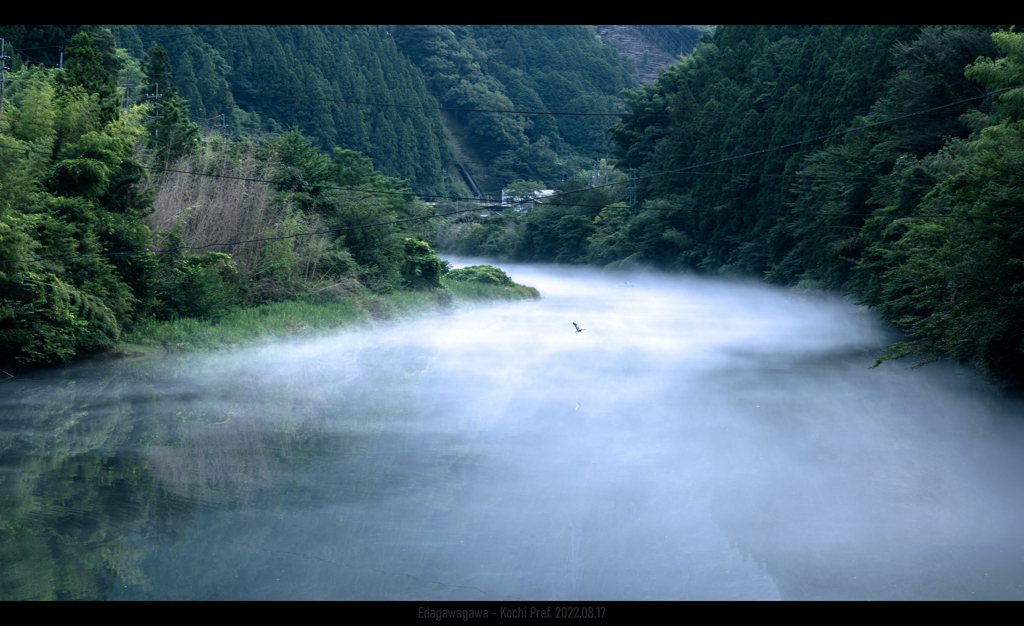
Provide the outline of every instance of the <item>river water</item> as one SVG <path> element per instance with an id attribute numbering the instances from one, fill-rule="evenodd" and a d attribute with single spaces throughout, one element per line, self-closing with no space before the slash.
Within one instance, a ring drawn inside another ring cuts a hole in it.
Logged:
<path id="1" fill-rule="evenodd" d="M 1020 402 L 1001 399 L 969 370 L 941 363 L 910 371 L 903 362 L 867 369 L 892 338 L 872 314 L 838 298 L 808 297 L 759 285 L 684 277 L 605 275 L 583 268 L 503 266 L 517 282 L 537 287 L 545 297 L 538 302 L 499 304 L 391 326 L 216 354 L 89 362 L 47 371 L 24 371 L 0 384 L 0 591 L 3 599 L 413 599 L 417 600 L 932 599 L 1024 599 L 1024 546 L 1019 529 L 1024 509 L 1024 413 Z"/>

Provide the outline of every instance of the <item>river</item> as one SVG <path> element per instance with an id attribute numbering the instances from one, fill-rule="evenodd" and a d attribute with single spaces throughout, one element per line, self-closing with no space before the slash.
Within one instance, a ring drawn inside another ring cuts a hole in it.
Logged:
<path id="1" fill-rule="evenodd" d="M 867 368 L 893 338 L 872 313 L 843 300 L 739 282 L 645 274 L 608 276 L 587 268 L 504 265 L 515 281 L 539 288 L 541 301 L 495 305 L 360 331 L 212 354 L 85 362 L 52 370 L 28 370 L 0 384 L 0 587 L 3 599 L 356 599 L 379 600 L 1024 599 L 1024 547 L 1018 536 L 1024 505 L 1024 405 L 1000 397 L 970 370 L 943 362 L 910 371 L 904 361 Z"/>

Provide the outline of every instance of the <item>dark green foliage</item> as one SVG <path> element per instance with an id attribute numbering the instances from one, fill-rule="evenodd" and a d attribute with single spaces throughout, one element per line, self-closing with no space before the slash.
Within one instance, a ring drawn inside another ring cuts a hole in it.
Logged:
<path id="1" fill-rule="evenodd" d="M 762 277 L 775 284 L 846 292 L 879 310 L 884 320 L 908 332 L 907 340 L 894 346 L 884 358 L 919 355 L 927 362 L 944 355 L 975 365 L 1014 388 L 1024 389 L 1024 256 L 1021 208 L 1024 204 L 1021 116 L 1024 88 L 939 109 L 935 107 L 1024 82 L 1024 36 L 981 27 L 785 26 L 726 26 L 705 37 L 690 56 L 660 74 L 658 81 L 626 95 L 635 117 L 624 118 L 611 130 L 619 169 L 638 168 L 639 213 L 626 207 L 624 184 L 601 199 L 578 178 L 559 186 L 567 194 L 521 218 L 490 218 L 476 226 L 450 225 L 460 254 L 488 254 L 518 260 L 590 263 L 612 268 L 656 266 L 664 269 Z M 928 109 L 929 113 L 829 139 L 707 166 L 695 166 Z"/>
<path id="2" fill-rule="evenodd" d="M 75 288 L 51 273 L 20 272 L 3 282 L 5 296 L 0 301 L 0 349 L 9 354 L 14 353 L 22 363 L 47 363 L 70 360 L 77 352 L 95 350 L 113 347 L 120 334 L 115 315 L 100 298 Z"/>
<path id="3" fill-rule="evenodd" d="M 109 59 L 93 46 L 90 37 L 83 32 L 73 36 L 65 56 L 65 71 L 58 76 L 58 86 L 64 91 L 78 86 L 88 93 L 97 95 L 100 106 L 99 124 L 105 124 L 113 120 L 118 116 L 119 98 L 113 77 L 105 65 L 110 65 Z M 108 36 L 109 32 L 101 31 Z"/>
<path id="4" fill-rule="evenodd" d="M 439 259 L 430 247 L 428 243 L 407 237 L 404 241 L 404 257 L 401 269 L 402 276 L 411 288 L 420 290 L 425 289 L 437 289 L 441 287 L 440 278 L 447 271 L 449 264 Z"/>
<path id="5" fill-rule="evenodd" d="M 155 45 L 146 53 L 142 67 L 146 77 L 144 96 L 153 96 L 170 97 L 177 92 L 177 88 L 173 83 L 171 64 L 166 50 L 159 45 Z"/>
<path id="6" fill-rule="evenodd" d="M 62 47 L 70 41 L 73 36 L 84 28 L 82 25 L 0 25 L 0 37 L 5 38 L 8 49 L 8 54 L 12 56 L 13 68 L 17 71 L 19 63 L 22 59 L 29 64 L 33 65 L 42 64 L 50 67 L 59 63 Z M 28 51 L 28 57 L 11 53 L 12 48 Z"/>
<path id="7" fill-rule="evenodd" d="M 475 265 L 462 268 L 450 270 L 447 274 L 448 279 L 454 281 L 469 281 L 502 286 L 510 286 L 514 284 L 510 277 L 499 268 L 489 265 Z"/>
<path id="8" fill-rule="evenodd" d="M 442 105 L 463 110 L 453 112 L 449 121 L 480 160 L 495 164 L 478 170 L 487 193 L 499 193 L 502 186 L 516 179 L 546 180 L 549 187 L 572 171 L 567 161 L 585 162 L 606 155 L 611 148 L 606 131 L 608 118 L 478 113 L 472 109 L 613 113 L 623 109 L 619 91 L 636 83 L 610 47 L 602 47 L 592 33 L 583 26 L 464 26 L 395 26 L 394 38 L 400 49 L 420 67 L 427 79 L 427 86 Z"/>
<path id="9" fill-rule="evenodd" d="M 172 81 L 171 68 L 167 53 L 162 47 L 154 45 L 148 52 L 142 66 L 146 75 L 145 89 L 147 105 L 150 111 L 148 126 L 151 136 L 148 146 L 155 151 L 158 162 L 166 163 L 194 153 L 197 149 L 200 137 L 200 127 L 189 119 L 190 108 L 188 102 L 180 96 Z"/>
<path id="10" fill-rule="evenodd" d="M 1024 122 L 1015 119 L 1014 105 L 1021 89 L 1008 92 L 1010 112 L 1003 117 L 1008 121 L 983 129 L 975 142 L 950 141 L 941 151 L 915 166 L 940 181 L 918 201 L 915 196 L 903 203 L 904 194 L 889 194 L 887 206 L 863 227 L 869 244 L 857 271 L 855 286 L 865 302 L 878 307 L 885 320 L 907 331 L 910 338 L 893 346 L 881 360 L 911 355 L 924 357 L 921 365 L 945 355 L 984 368 L 993 378 L 1018 391 L 1024 390 L 1024 220 L 1019 218 L 1024 193 Z M 984 59 L 968 69 L 968 75 L 981 78 L 986 89 L 1001 84 L 1024 67 L 1024 36 L 998 33 L 993 37 L 1008 55 L 997 71 L 988 73 L 995 65 Z M 897 219 L 914 213 L 949 215 L 938 219 Z"/>
<path id="11" fill-rule="evenodd" d="M 517 299 L 537 299 L 541 297 L 539 291 L 535 288 L 515 283 L 501 269 L 488 265 L 476 265 L 449 271 L 444 277 L 443 281 L 447 289 L 461 297 L 472 300 Z"/>
<path id="12" fill-rule="evenodd" d="M 237 272 L 228 254 L 209 252 L 201 255 L 170 255 L 162 261 L 163 279 L 156 291 L 159 304 L 153 308 L 154 317 L 161 320 L 169 320 L 181 317 L 216 319 L 242 302 L 242 294 L 237 284 Z M 174 243 L 174 237 L 166 239 L 168 243 Z"/>
<path id="13" fill-rule="evenodd" d="M 177 89 L 198 121 L 212 129 L 223 120 L 234 137 L 247 136 L 259 139 L 293 126 L 301 130 L 318 150 L 328 150 L 335 146 L 372 155 L 382 173 L 409 181 L 419 193 L 442 193 L 442 161 L 448 158 L 446 134 L 436 110 L 383 108 L 342 102 L 377 102 L 429 107 L 437 105 L 427 92 L 421 72 L 401 54 L 383 28 L 367 26 L 256 26 L 215 28 L 180 26 L 117 26 L 118 38 L 150 42 L 159 37 L 167 52 L 149 50 L 145 67 L 149 79 L 145 93 L 152 94 L 158 81 L 161 95 Z M 267 92 L 289 97 L 268 97 Z"/>
<path id="14" fill-rule="evenodd" d="M 118 58 L 116 50 L 116 41 L 114 36 L 110 30 L 97 25 L 83 26 L 83 32 L 89 36 L 92 46 L 99 55 L 100 59 L 100 63 L 104 70 L 115 80 L 123 66 L 123 61 Z"/>

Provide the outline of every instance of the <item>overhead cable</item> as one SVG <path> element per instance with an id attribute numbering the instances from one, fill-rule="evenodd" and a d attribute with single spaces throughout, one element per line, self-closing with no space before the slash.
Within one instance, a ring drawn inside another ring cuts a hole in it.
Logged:
<path id="1" fill-rule="evenodd" d="M 453 211 L 447 213 L 412 217 L 376 223 L 333 228 L 281 236 L 275 236 L 249 239 L 230 242 L 221 242 L 208 244 L 201 246 L 177 246 L 161 250 L 145 249 L 128 251 L 81 255 L 42 257 L 30 260 L 0 260 L 0 263 L 31 263 L 49 260 L 67 260 L 81 258 L 93 258 L 113 256 L 127 256 L 145 253 L 164 253 L 179 250 L 201 250 L 212 247 L 237 245 L 247 243 L 280 240 L 366 228 L 390 225 L 438 217 L 443 217 L 470 212 L 478 212 L 489 207 L 478 206 L 472 209 L 465 209 Z"/>
<path id="2" fill-rule="evenodd" d="M 674 170 L 642 176 L 634 180 L 648 179 L 670 174 L 683 173 L 689 170 L 756 155 L 768 153 L 787 148 L 871 128 L 876 126 L 927 113 L 973 100 L 979 99 L 1024 86 L 1021 84 L 997 90 L 970 98 L 862 126 L 784 145 L 717 160 Z M 294 237 L 387 225 L 455 214 L 456 212 L 421 216 L 386 222 L 338 228 L 287 236 L 211 244 L 198 248 L 185 247 L 191 249 L 201 249 L 206 247 L 230 245 L 266 240 L 292 238 Z M 215 174 L 207 174 L 188 172 L 166 168 L 145 168 L 195 175 L 280 184 L 284 181 L 273 181 Z M 40 260 L 53 260 L 59 258 L 74 258 L 138 254 L 155 251 L 145 250 L 108 253 L 97 255 L 81 255 L 77 257 L 55 257 L 51 259 L 25 260 L 5 260 L 0 263 L 25 262 L 36 262 Z M 378 190 L 370 190 L 348 187 L 326 186 L 322 187 L 374 194 L 413 196 L 417 195 L 410 192 L 390 192 Z M 548 203 L 555 198 L 596 189 L 625 184 L 622 182 L 614 182 L 548 196 Z M 648 210 L 685 210 L 693 212 L 707 212 L 708 210 L 681 209 L 644 209 Z M 47 154 L 43 152 L 7 146 L 0 146 L 4 148 Z M 908 216 L 909 217 L 954 217 L 953 215 L 932 215 Z M 985 217 L 1002 218 L 1023 216 L 957 216 L 961 217 Z M 457 212 L 479 211 L 487 207 L 477 207 Z M 756 211 L 731 211 L 738 213 L 756 214 Z M 793 213 L 783 213 L 788 215 Z"/>
<path id="3" fill-rule="evenodd" d="M 787 148 L 827 139 L 863 130 L 928 113 L 974 100 L 980 99 L 1003 92 L 1024 87 L 1024 83 L 1000 89 L 977 96 L 915 112 L 910 113 L 880 121 L 812 138 L 725 158 L 677 169 L 640 176 L 632 180 L 636 181 L 684 172 L 690 170 L 735 160 L 751 156 L 770 153 Z M 565 192 L 556 195 L 561 196 L 588 190 L 584 189 L 573 191 Z M 603 187 L 609 185 L 595 185 L 592 189 Z"/>
<path id="4" fill-rule="evenodd" d="M 191 86 L 199 89 L 300 100 L 315 101 L 393 108 L 505 114 L 567 116 L 635 118 L 687 118 L 730 117 L 753 118 L 790 117 L 806 118 L 825 117 L 854 117 L 868 115 L 871 111 L 836 112 L 828 113 L 769 113 L 733 112 L 709 112 L 702 110 L 688 110 L 678 113 L 628 113 L 624 112 L 612 113 L 532 111 L 520 110 L 468 108 L 397 104 L 284 94 L 206 85 L 195 82 L 171 82 L 177 86 Z"/>

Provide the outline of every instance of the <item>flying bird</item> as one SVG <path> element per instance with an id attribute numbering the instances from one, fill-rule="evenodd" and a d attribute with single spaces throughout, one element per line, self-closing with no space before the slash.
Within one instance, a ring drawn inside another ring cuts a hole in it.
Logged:
<path id="1" fill-rule="evenodd" d="M 573 324 L 576 329 L 576 333 L 581 332 L 587 329 L 583 329 L 578 326 L 574 321 Z"/>

